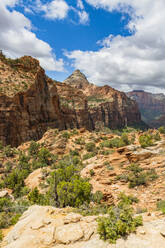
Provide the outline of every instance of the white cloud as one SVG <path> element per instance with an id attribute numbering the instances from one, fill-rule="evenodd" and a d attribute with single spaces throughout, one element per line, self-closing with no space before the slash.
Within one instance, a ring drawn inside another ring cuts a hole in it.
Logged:
<path id="1" fill-rule="evenodd" d="M 73 51 L 67 54 L 68 57 L 73 60 L 74 67 L 78 68 L 87 74 L 88 78 L 92 81 L 99 84 L 102 83 L 108 83 L 114 87 L 123 90 L 143 88 L 143 89 L 151 87 L 151 91 L 165 91 L 165 34 L 164 30 L 165 22 L 165 17 L 164 13 L 165 5 L 165 0 L 133 0 L 87 0 L 85 1 L 97 8 L 103 8 L 109 11 L 117 10 L 122 12 L 126 12 L 130 14 L 131 18 L 127 28 L 132 32 L 132 36 L 126 37 L 119 36 L 113 37 L 111 34 L 101 42 L 103 47 L 96 51 Z"/>
<path id="2" fill-rule="evenodd" d="M 77 9 L 73 8 L 71 9 L 74 10 L 77 15 L 78 15 L 79 19 L 79 24 L 85 25 L 89 23 L 90 17 L 89 19 L 89 15 L 85 10 L 82 0 L 77 0 Z"/>
<path id="3" fill-rule="evenodd" d="M 79 17 L 79 23 L 82 24 L 87 24 L 89 21 L 89 16 L 87 12 L 83 10 L 81 11 L 77 11 L 77 13 Z"/>
<path id="4" fill-rule="evenodd" d="M 62 19 L 66 18 L 67 14 L 68 14 L 69 8 L 68 4 L 63 0 L 54 0 L 46 4 L 42 4 L 41 1 L 37 0 L 37 2 L 38 10 L 42 11 L 46 14 L 45 15 L 46 18 L 54 20 L 55 19 Z"/>
<path id="5" fill-rule="evenodd" d="M 56 56 L 52 54 L 52 49 L 49 44 L 41 40 L 36 37 L 35 33 L 32 32 L 32 25 L 29 19 L 27 19 L 24 15 L 17 11 L 8 9 L 7 6 L 14 7 L 17 2 L 19 1 L 15 0 L 4 0 L 0 2 L 0 47 L 5 53 L 7 55 L 11 57 L 17 57 L 25 55 L 30 55 L 39 59 L 41 64 L 45 69 L 50 70 L 63 71 L 63 60 L 56 60 Z"/>
<path id="6" fill-rule="evenodd" d="M 84 8 L 84 6 L 82 0 L 77 0 L 77 6 L 78 8 L 83 10 Z"/>

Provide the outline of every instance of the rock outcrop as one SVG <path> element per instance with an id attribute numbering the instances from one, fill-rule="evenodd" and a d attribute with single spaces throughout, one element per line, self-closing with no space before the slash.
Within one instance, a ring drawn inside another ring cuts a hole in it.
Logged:
<path id="1" fill-rule="evenodd" d="M 83 106 L 88 110 L 88 114 L 90 117 L 90 123 L 92 129 L 93 129 L 105 126 L 111 128 L 120 128 L 126 125 L 139 125 L 143 124 L 141 121 L 141 116 L 136 102 L 127 97 L 125 93 L 116 90 L 107 85 L 102 87 L 97 86 L 93 84 L 89 83 L 85 75 L 78 70 L 76 70 L 73 74 L 66 79 L 61 87 L 72 87 L 72 93 L 74 88 L 77 92 L 79 92 L 85 96 L 83 105 L 80 102 L 79 106 Z M 67 97 L 63 95 L 63 90 L 60 90 L 60 96 L 64 96 L 66 100 Z M 74 100 L 74 97 L 71 99 Z"/>
<path id="2" fill-rule="evenodd" d="M 137 90 L 130 92 L 127 93 L 127 96 L 131 97 L 133 99 L 137 102 L 142 115 L 142 118 L 149 126 L 154 127 L 158 127 L 162 125 L 165 125 L 165 95 L 163 94 L 153 94 L 148 92 Z"/>
<path id="3" fill-rule="evenodd" d="M 37 140 L 44 134 L 48 127 L 63 129 L 72 128 L 79 128 L 84 127 L 89 130 L 93 130 L 100 127 L 119 128 L 126 125 L 141 124 L 141 117 L 137 105 L 134 100 L 129 99 L 125 94 L 117 91 L 108 86 L 98 87 L 89 83 L 84 75 L 78 70 L 73 73 L 63 84 L 52 80 L 45 75 L 45 71 L 41 68 L 37 60 L 27 56 L 15 60 L 7 59 L 2 55 L 0 55 L 0 139 L 5 145 L 9 144 L 13 146 L 17 146 L 23 142 L 34 139 Z"/>
<path id="4" fill-rule="evenodd" d="M 144 216 L 144 226 L 138 228 L 136 233 L 129 235 L 127 239 L 119 239 L 116 244 L 112 245 L 99 239 L 99 235 L 97 233 L 97 216 L 92 216 L 84 217 L 78 214 L 74 213 L 69 213 L 69 209 L 58 209 L 51 207 L 32 206 L 25 212 L 18 222 L 5 238 L 2 244 L 1 248 L 20 248 L 24 247 L 33 248 L 80 248 L 119 248 L 123 247 L 128 248 L 154 248 L 165 247 L 165 219 L 163 218 L 159 219 L 155 217 L 150 217 Z"/>

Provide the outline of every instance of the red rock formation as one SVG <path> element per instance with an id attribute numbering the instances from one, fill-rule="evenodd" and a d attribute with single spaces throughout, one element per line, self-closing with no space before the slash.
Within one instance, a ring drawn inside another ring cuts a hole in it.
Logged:
<path id="1" fill-rule="evenodd" d="M 163 94 L 153 94 L 148 92 L 142 91 L 131 91 L 133 92 L 128 92 L 127 95 L 128 96 L 135 100 L 138 104 L 142 115 L 143 120 L 147 122 L 147 124 L 151 126 L 152 127 L 157 127 L 163 125 L 164 125 L 165 121 L 164 122 L 165 118 L 165 95 Z"/>
<path id="2" fill-rule="evenodd" d="M 12 146 L 16 146 L 27 140 L 35 139 L 39 139 L 47 129 L 49 127 L 63 129 L 72 128 L 76 127 L 77 128 L 85 127 L 87 129 L 92 130 L 101 126 L 106 126 L 110 128 L 117 128 L 122 127 L 128 124 L 140 123 L 141 120 L 137 105 L 134 101 L 128 98 L 125 94 L 115 90 L 108 86 L 98 87 L 89 83 L 84 75 L 78 71 L 74 73 L 63 83 L 56 82 L 47 77 L 44 70 L 39 65 L 38 61 L 30 57 L 25 57 L 15 60 L 4 59 L 6 58 L 4 56 L 0 56 L 0 139 L 5 144 L 11 144 Z M 69 79 L 72 83 L 68 85 Z"/>

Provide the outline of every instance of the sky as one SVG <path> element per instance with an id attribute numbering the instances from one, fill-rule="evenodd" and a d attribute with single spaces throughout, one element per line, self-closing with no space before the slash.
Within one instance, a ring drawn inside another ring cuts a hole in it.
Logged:
<path id="1" fill-rule="evenodd" d="M 62 81 L 76 69 L 81 70 L 87 77 L 89 81 L 98 85 L 102 85 L 107 84 L 121 91 L 129 91 L 138 89 L 156 93 L 165 93 L 165 0 L 0 0 L 0 48 L 4 53 L 8 57 L 16 58 L 25 55 L 29 55 L 39 59 L 41 65 L 46 71 L 47 75 L 56 80 Z"/>

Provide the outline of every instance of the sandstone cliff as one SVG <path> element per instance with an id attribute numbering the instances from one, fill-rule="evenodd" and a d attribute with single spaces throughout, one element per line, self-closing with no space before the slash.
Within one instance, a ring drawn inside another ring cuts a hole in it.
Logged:
<path id="1" fill-rule="evenodd" d="M 47 129 L 49 127 L 57 128 L 61 129 L 86 127 L 89 130 L 93 130 L 105 126 L 111 128 L 119 128 L 128 125 L 138 124 L 141 123 L 141 117 L 137 105 L 134 100 L 129 99 L 125 94 L 117 91 L 108 86 L 98 87 L 89 83 L 84 75 L 77 70 L 63 83 L 59 83 L 50 79 L 45 75 L 45 71 L 41 68 L 38 61 L 30 57 L 26 56 L 16 60 L 6 59 L 2 54 L 0 57 L 0 139 L 5 144 L 11 144 L 12 146 L 16 146 L 27 140 L 35 139 L 39 139 Z"/>
<path id="2" fill-rule="evenodd" d="M 107 86 L 100 87 L 90 83 L 88 81 L 84 74 L 83 74 L 77 69 L 72 75 L 67 78 L 64 82 L 65 86 L 66 84 L 78 90 L 83 93 L 86 98 L 86 102 L 92 123 L 92 128 L 97 128 L 104 126 L 111 128 L 119 128 L 123 127 L 127 125 L 141 124 L 141 116 L 136 102 L 127 97 L 124 92 L 120 92 L 106 85 Z"/>
<path id="3" fill-rule="evenodd" d="M 129 92 L 126 94 L 137 102 L 142 115 L 142 119 L 149 125 L 152 127 L 158 127 L 165 124 L 165 95 L 163 94 L 153 94 L 148 92 L 142 91 L 131 91 L 133 92 Z"/>
<path id="4" fill-rule="evenodd" d="M 11 62 L 0 60 L 0 79 L 1 83 L 0 104 L 0 140 L 5 144 L 11 144 L 12 146 L 16 146 L 27 140 L 40 138 L 48 126 L 54 126 L 58 127 L 61 123 L 60 113 L 57 90 L 52 81 L 46 77 L 44 70 L 40 67 L 38 61 L 29 57 L 24 57 L 15 64 Z"/>

